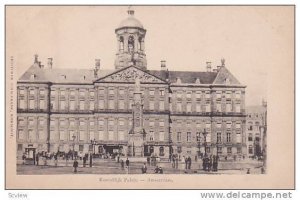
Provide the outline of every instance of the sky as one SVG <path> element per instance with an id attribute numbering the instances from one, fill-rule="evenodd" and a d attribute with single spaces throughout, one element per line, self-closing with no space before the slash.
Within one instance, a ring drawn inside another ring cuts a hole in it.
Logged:
<path id="1" fill-rule="evenodd" d="M 293 8 L 276 6 L 270 7 L 260 7 L 250 6 L 246 7 L 234 6 L 133 6 L 136 18 L 140 20 L 147 31 L 145 41 L 148 69 L 160 69 L 160 61 L 165 59 L 169 70 L 206 71 L 206 61 L 212 62 L 213 68 L 221 64 L 221 58 L 225 58 L 225 65 L 242 84 L 247 86 L 246 91 L 246 105 L 260 105 L 263 98 L 268 101 L 268 88 L 272 88 L 268 81 L 271 71 L 290 65 L 293 47 Z M 6 7 L 6 57 L 8 61 L 10 56 L 14 56 L 14 63 L 17 68 L 17 77 L 21 76 L 31 65 L 34 59 L 34 54 L 38 54 L 42 64 L 47 65 L 47 57 L 53 57 L 53 68 L 94 68 L 95 58 L 101 58 L 101 69 L 114 69 L 114 62 L 117 49 L 117 39 L 114 31 L 123 19 L 127 18 L 127 6 L 33 6 Z"/>

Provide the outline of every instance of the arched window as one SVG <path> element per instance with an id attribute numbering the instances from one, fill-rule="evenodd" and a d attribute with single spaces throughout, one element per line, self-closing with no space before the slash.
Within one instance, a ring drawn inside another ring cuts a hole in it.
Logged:
<path id="1" fill-rule="evenodd" d="M 119 40 L 119 48 L 122 52 L 124 49 L 124 39 L 122 35 Z"/>
<path id="2" fill-rule="evenodd" d="M 160 156 L 164 156 L 164 147 L 161 146 L 159 149 L 159 154 Z"/>
<path id="3" fill-rule="evenodd" d="M 129 36 L 128 41 L 128 50 L 129 52 L 133 52 L 134 50 L 134 37 L 133 36 Z"/>

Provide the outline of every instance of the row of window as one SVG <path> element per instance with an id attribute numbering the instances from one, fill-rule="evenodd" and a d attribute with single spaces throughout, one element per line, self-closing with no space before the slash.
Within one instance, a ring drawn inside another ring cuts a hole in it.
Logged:
<path id="1" fill-rule="evenodd" d="M 184 97 L 188 99 L 192 99 L 193 94 L 195 94 L 195 98 L 198 99 L 202 98 L 203 94 L 204 94 L 205 99 L 210 99 L 211 95 L 210 91 L 193 93 L 192 91 L 182 92 L 184 91 L 177 91 L 173 93 L 176 95 L 176 98 L 182 98 Z M 234 91 L 236 92 L 228 91 L 224 92 L 220 91 L 216 91 L 215 96 L 216 99 L 227 98 L 225 99 L 230 99 L 234 97 L 236 99 L 240 99 L 241 97 L 241 91 Z M 165 94 L 165 89 L 161 89 L 157 90 L 153 88 L 151 89 L 150 87 L 149 91 L 149 95 L 152 96 L 158 95 L 160 96 L 164 96 Z M 80 89 L 79 91 L 78 89 L 78 95 L 84 97 L 88 94 L 90 98 L 95 96 L 95 91 L 87 90 Z M 33 88 L 29 90 L 29 95 L 35 95 L 37 91 L 39 95 L 45 95 L 46 91 L 45 89 L 36 90 Z M 53 96 L 54 97 L 58 92 L 60 96 L 64 96 L 68 93 L 67 92 L 66 90 L 53 90 L 52 88 L 51 92 L 51 96 Z M 128 94 L 126 89 L 119 89 L 117 93 L 117 94 L 122 95 Z M 108 95 L 114 95 L 116 94 L 116 90 L 114 88 L 110 88 L 109 90 L 108 88 Z M 98 90 L 98 95 L 105 95 L 105 89 L 104 88 Z M 70 96 L 75 96 L 77 92 L 76 90 L 70 90 L 69 93 Z M 24 89 L 19 89 L 19 95 L 24 95 L 26 90 Z M 129 94 L 132 95 L 134 91 L 133 89 L 129 89 Z M 155 92 L 158 91 L 158 93 Z M 143 93 L 143 88 L 142 91 Z"/>
<path id="2" fill-rule="evenodd" d="M 196 141 L 199 142 L 211 142 L 211 133 L 207 132 L 205 136 L 201 132 L 197 132 L 196 135 Z M 226 142 L 228 143 L 232 142 L 232 133 L 228 132 L 226 134 Z M 192 142 L 193 138 L 192 139 L 192 134 L 191 132 L 187 132 L 186 135 L 186 141 L 188 142 Z M 239 132 L 237 133 L 236 134 L 236 143 L 241 143 L 242 141 L 241 133 Z M 221 132 L 217 132 L 217 143 L 221 143 L 223 137 Z M 177 141 L 179 142 L 183 141 L 182 134 L 181 132 L 177 132 Z"/>
<path id="3" fill-rule="evenodd" d="M 218 155 L 220 155 L 224 153 L 231 154 L 232 154 L 232 147 L 226 147 L 225 150 L 226 148 L 226 152 L 223 152 L 224 147 L 223 149 L 223 147 L 217 147 L 217 151 Z M 242 153 L 242 149 L 241 147 L 237 147 L 237 154 L 241 154 Z M 177 149 L 177 153 L 182 153 L 182 147 L 178 146 Z M 211 153 L 211 147 L 207 146 L 209 147 L 206 147 L 206 151 L 207 153 Z M 191 150 L 187 150 L 187 154 L 189 155 L 191 154 Z"/>
<path id="4" fill-rule="evenodd" d="M 95 140 L 125 140 L 125 135 L 127 132 L 123 130 L 119 130 L 117 133 L 113 131 L 110 131 L 110 130 L 106 132 L 102 130 L 97 131 L 98 134 L 96 136 L 95 131 L 90 130 L 88 136 L 86 131 L 80 130 L 78 131 L 78 135 L 77 135 L 75 130 L 59 130 L 58 132 L 60 141 L 76 141 Z M 45 140 L 47 138 L 46 133 L 44 130 L 39 130 L 36 132 L 33 130 L 28 130 L 28 134 L 27 136 L 29 141 L 33 141 L 37 139 L 41 140 Z M 149 136 L 147 136 L 149 141 L 165 141 L 165 132 L 161 131 L 158 134 L 156 139 L 154 131 L 150 131 Z M 25 134 L 24 130 L 19 130 L 18 133 L 18 139 L 23 140 L 25 140 Z M 50 130 L 50 140 L 54 140 L 54 137 L 56 132 L 54 130 Z"/>

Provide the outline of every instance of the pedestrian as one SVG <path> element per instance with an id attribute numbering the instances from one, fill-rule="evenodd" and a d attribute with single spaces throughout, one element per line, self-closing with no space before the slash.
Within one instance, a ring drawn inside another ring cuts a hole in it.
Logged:
<path id="1" fill-rule="evenodd" d="M 82 158 L 83 162 L 83 167 L 86 167 L 86 156 L 85 156 Z"/>
<path id="2" fill-rule="evenodd" d="M 175 161 L 175 168 L 178 169 L 178 164 L 179 160 L 178 156 L 176 156 Z"/>
<path id="3" fill-rule="evenodd" d="M 192 169 L 191 168 L 192 161 L 190 155 L 188 158 L 188 169 Z"/>
<path id="4" fill-rule="evenodd" d="M 124 169 L 124 162 L 122 158 L 121 161 L 121 169 Z"/>
<path id="5" fill-rule="evenodd" d="M 162 174 L 163 174 L 163 170 L 162 167 L 159 167 L 159 173 Z"/>
<path id="6" fill-rule="evenodd" d="M 120 161 L 120 155 L 118 153 L 117 159 L 117 163 L 121 162 Z"/>
<path id="7" fill-rule="evenodd" d="M 247 172 L 246 174 L 250 174 L 250 167 L 249 169 L 248 167 Z"/>
<path id="8" fill-rule="evenodd" d="M 58 155 L 56 153 L 54 156 L 55 167 L 57 167 L 58 161 Z"/>
<path id="9" fill-rule="evenodd" d="M 146 163 L 145 162 L 142 168 L 142 174 L 145 174 L 147 171 Z"/>
<path id="10" fill-rule="evenodd" d="M 77 159 L 75 159 L 73 163 L 74 173 L 77 173 L 78 163 Z"/>
<path id="11" fill-rule="evenodd" d="M 23 166 L 25 163 L 25 161 L 26 157 L 25 152 L 22 156 Z"/>
<path id="12" fill-rule="evenodd" d="M 68 166 L 69 155 L 68 154 L 65 156 L 66 162 L 66 166 Z"/>
<path id="13" fill-rule="evenodd" d="M 205 172 L 206 170 L 206 157 L 202 158 L 202 167 Z"/>
<path id="14" fill-rule="evenodd" d="M 175 155 L 173 155 L 172 160 L 172 168 L 175 168 Z"/>
<path id="15" fill-rule="evenodd" d="M 188 169 L 188 158 L 184 158 L 185 164 L 185 169 Z"/>
<path id="16" fill-rule="evenodd" d="M 89 157 L 90 157 L 89 162 L 90 160 L 89 164 L 89 167 L 92 167 L 93 158 L 93 154 L 91 153 Z"/>
<path id="17" fill-rule="evenodd" d="M 159 167 L 157 165 L 154 170 L 155 173 L 159 173 Z"/>
<path id="18" fill-rule="evenodd" d="M 128 158 L 127 157 L 126 162 L 127 174 L 129 174 L 129 165 L 130 163 Z"/>
<path id="19" fill-rule="evenodd" d="M 38 167 L 39 163 L 39 153 L 37 153 L 36 156 L 36 164 Z"/>
<path id="20" fill-rule="evenodd" d="M 150 165 L 150 157 L 148 155 L 147 160 L 147 164 Z"/>

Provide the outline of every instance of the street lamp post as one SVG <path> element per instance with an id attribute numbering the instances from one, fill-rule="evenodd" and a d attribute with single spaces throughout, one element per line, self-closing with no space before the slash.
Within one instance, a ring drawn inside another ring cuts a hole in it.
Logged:
<path id="1" fill-rule="evenodd" d="M 72 137 L 73 141 L 73 145 L 72 156 L 72 161 L 74 157 L 75 146 L 75 142 L 76 136 L 74 134 Z"/>
<path id="2" fill-rule="evenodd" d="M 199 131 L 197 134 L 198 150 L 198 158 L 201 154 L 201 136 L 200 138 L 201 134 Z"/>
<path id="3" fill-rule="evenodd" d="M 91 144 L 93 148 L 93 155 L 95 155 L 95 148 L 96 142 L 95 137 L 92 141 L 91 139 Z"/>
<path id="4" fill-rule="evenodd" d="M 202 133 L 204 137 L 204 144 L 205 154 L 205 158 L 207 155 L 207 143 L 206 139 L 207 133 L 205 128 L 203 133 Z"/>

